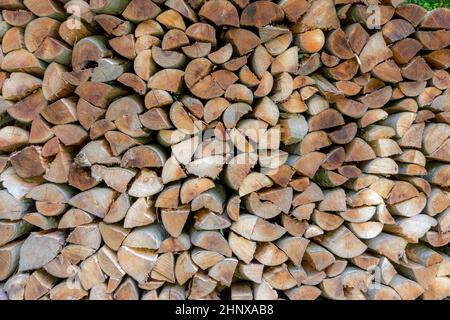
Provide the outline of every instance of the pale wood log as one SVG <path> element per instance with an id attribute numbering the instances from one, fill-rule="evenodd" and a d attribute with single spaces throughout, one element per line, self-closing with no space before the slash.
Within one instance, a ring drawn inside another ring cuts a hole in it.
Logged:
<path id="1" fill-rule="evenodd" d="M 157 259 L 157 255 L 152 251 L 148 249 L 140 248 L 130 248 L 126 246 L 121 246 L 119 250 L 117 255 L 119 263 L 123 270 L 134 279 L 140 283 L 145 282 L 150 272 L 155 265 Z"/>
<path id="2" fill-rule="evenodd" d="M 161 211 L 161 219 L 164 226 L 167 231 L 170 235 L 174 237 L 178 237 L 182 232 L 184 226 L 187 220 L 189 214 L 189 210 L 185 207 L 180 207 L 180 208 L 169 210 L 171 209 L 165 209 Z"/>
<path id="3" fill-rule="evenodd" d="M 191 254 L 189 252 L 185 251 L 180 255 L 178 257 L 175 266 L 175 274 L 177 282 L 181 285 L 185 284 L 185 283 L 197 273 L 198 269 L 198 268 L 191 258 Z"/>
<path id="4" fill-rule="evenodd" d="M 269 201 L 261 201 L 261 197 L 257 193 L 253 192 L 244 198 L 244 203 L 246 208 L 249 212 L 254 214 L 263 218 L 269 219 L 274 217 L 280 214 L 281 210 L 276 205 Z"/>
<path id="5" fill-rule="evenodd" d="M 424 300 L 432 300 L 445 299 L 449 294 L 449 285 L 448 278 L 444 277 L 436 277 L 428 286 L 427 290 L 422 295 Z"/>
<path id="6" fill-rule="evenodd" d="M 238 266 L 238 277 L 243 279 L 245 280 L 249 280 L 255 283 L 260 283 L 264 280 L 262 278 L 264 265 L 255 263 L 248 264 L 244 264 L 240 263 Z"/>
<path id="7" fill-rule="evenodd" d="M 155 145 L 147 145 L 143 146 L 137 146 L 130 149 L 123 155 L 121 162 L 121 167 L 132 168 L 138 168 L 153 167 L 158 168 L 163 166 L 166 160 L 166 155 L 163 150 L 159 146 Z"/>
<path id="8" fill-rule="evenodd" d="M 320 287 L 322 290 L 322 295 L 330 299 L 335 300 L 343 300 L 345 299 L 342 276 L 337 277 L 325 279 L 320 283 Z"/>
<path id="9" fill-rule="evenodd" d="M 102 271 L 107 275 L 112 278 L 122 278 L 125 274 L 119 263 L 116 252 L 115 252 L 108 247 L 104 246 L 98 251 L 97 255 L 98 263 Z"/>
<path id="10" fill-rule="evenodd" d="M 37 212 L 33 213 L 26 214 L 23 218 L 23 220 L 24 220 L 30 224 L 35 226 L 43 230 L 47 230 L 54 229 L 58 226 L 58 222 L 56 218 L 52 217 L 47 217 Z"/>
<path id="11" fill-rule="evenodd" d="M 224 256 L 217 252 L 213 251 L 203 250 L 196 248 L 195 248 L 192 253 L 192 259 L 193 261 L 200 269 L 205 270 L 216 264 L 224 259 Z"/>
<path id="12" fill-rule="evenodd" d="M 51 275 L 58 278 L 69 278 L 73 277 L 80 271 L 79 267 L 75 266 L 72 262 L 74 260 L 67 256 L 59 253 L 56 257 L 44 266 L 45 271 Z M 90 256 L 93 252 L 89 252 Z M 87 258 L 85 255 L 83 258 Z"/>
<path id="13" fill-rule="evenodd" d="M 336 230 L 323 235 L 318 238 L 319 243 L 321 244 L 338 256 L 342 258 L 351 258 L 359 255 L 365 251 L 367 247 L 364 243 L 359 240 L 351 231 L 344 226 L 341 226 Z"/>
<path id="14" fill-rule="evenodd" d="M 450 243 L 450 233 L 441 233 L 433 231 L 428 231 L 425 235 L 421 240 L 422 240 L 430 244 L 431 246 L 436 247 L 442 247 Z"/>
<path id="15" fill-rule="evenodd" d="M 79 194 L 70 199 L 69 204 L 93 214 L 94 215 L 103 218 L 106 214 L 115 196 L 115 192 L 110 189 L 106 188 L 95 188 Z"/>
<path id="16" fill-rule="evenodd" d="M 310 242 L 306 249 L 304 258 L 315 270 L 319 271 L 323 270 L 335 262 L 335 257 L 327 250 L 316 243 Z"/>
<path id="17" fill-rule="evenodd" d="M 336 215 L 325 212 L 314 210 L 311 217 L 311 221 L 312 221 L 323 230 L 326 231 L 331 231 L 336 229 L 343 223 L 343 219 L 340 217 Z"/>
<path id="18" fill-rule="evenodd" d="M 238 13 L 236 9 L 231 2 L 223 0 L 218 0 L 212 3 L 206 3 L 200 8 L 199 15 L 213 22 L 216 26 L 221 26 L 225 25 L 235 27 L 239 27 L 239 17 Z M 219 11 L 222 14 L 218 14 Z"/>
<path id="19" fill-rule="evenodd" d="M 2 281 L 6 279 L 11 276 L 16 269 L 19 263 L 20 257 L 20 251 L 24 241 L 18 240 L 5 245 L 0 248 L 0 257 L 3 259 L 0 259 L 0 278 Z"/>
<path id="20" fill-rule="evenodd" d="M 82 287 L 86 290 L 90 290 L 95 286 L 104 282 L 106 278 L 100 268 L 98 259 L 96 255 L 92 255 L 87 259 L 80 264 L 80 271 L 79 276 Z"/>
<path id="21" fill-rule="evenodd" d="M 186 294 L 184 288 L 180 286 L 172 285 L 165 285 L 161 291 L 159 298 L 161 300 L 185 300 L 186 298 Z"/>
<path id="22" fill-rule="evenodd" d="M 33 226 L 24 220 L 18 220 L 20 221 L 15 221 L 7 222 L 9 221 L 1 222 L 0 225 L 0 230 L 2 231 L 2 235 L 0 239 L 0 244 L 3 245 L 8 243 L 20 237 L 31 230 Z"/>
<path id="23" fill-rule="evenodd" d="M 426 204 L 426 197 L 424 193 L 420 193 L 419 196 L 410 199 L 399 203 L 389 207 L 391 212 L 396 215 L 408 217 L 412 217 L 418 214 L 425 208 Z"/>
<path id="24" fill-rule="evenodd" d="M 32 233 L 24 242 L 20 250 L 19 270 L 23 271 L 35 269 L 39 269 L 54 258 L 61 250 L 63 246 L 65 237 L 63 233 L 58 231 L 49 233 L 45 232 Z M 34 254 L 39 251 L 39 256 Z"/>
<path id="25" fill-rule="evenodd" d="M 227 287 L 231 286 L 231 282 L 236 268 L 238 264 L 238 260 L 234 258 L 226 258 L 209 269 L 208 275 L 219 283 Z"/>
<path id="26" fill-rule="evenodd" d="M 279 28 L 280 27 L 273 27 L 267 26 L 263 28 L 259 28 L 259 33 L 266 49 L 268 53 L 273 56 L 277 56 L 281 54 L 288 49 L 293 40 L 293 34 L 288 29 L 283 27 Z"/>
<path id="27" fill-rule="evenodd" d="M 6 190 L 3 193 L 4 196 L 8 193 L 18 200 L 22 199 L 32 190 L 41 183 L 39 178 L 34 179 L 26 180 L 18 176 L 15 171 L 13 167 L 7 167 L 0 175 L 0 181 L 2 182 L 3 186 Z M 7 161 L 4 165 L 8 165 Z M 26 202 L 26 200 L 23 201 Z"/>
<path id="28" fill-rule="evenodd" d="M 231 300 L 251 300 L 253 299 L 253 295 L 252 290 L 249 284 L 243 282 L 241 283 L 232 284 L 231 287 Z"/>
<path id="29" fill-rule="evenodd" d="M 348 264 L 346 260 L 336 260 L 335 262 L 328 266 L 325 270 L 327 277 L 335 277 L 339 275 L 344 271 Z"/>
<path id="30" fill-rule="evenodd" d="M 130 228 L 149 224 L 155 221 L 156 217 L 156 211 L 154 206 L 154 202 L 145 198 L 139 198 L 131 205 L 126 213 L 124 224 L 124 228 Z"/>
<path id="31" fill-rule="evenodd" d="M 90 248 L 96 250 L 100 247 L 102 239 L 98 224 L 96 223 L 93 223 L 85 225 L 77 226 L 69 235 L 66 240 L 70 243 L 76 244 Z"/>
<path id="32" fill-rule="evenodd" d="M 335 29 L 338 27 L 339 23 L 333 3 L 328 1 L 320 1 L 319 3 L 311 5 L 304 16 L 295 24 L 293 28 L 293 32 L 301 32 L 317 28 L 326 30 Z"/>
<path id="33" fill-rule="evenodd" d="M 108 246 L 114 250 L 118 250 L 121 245 L 127 237 L 129 235 L 130 231 L 121 227 L 120 225 L 116 225 L 106 224 L 100 221 L 99 226 L 99 230 L 101 234 L 103 240 Z"/>
<path id="34" fill-rule="evenodd" d="M 319 297 L 321 293 L 320 289 L 317 288 L 313 286 L 302 285 L 302 286 L 297 287 L 289 290 L 285 292 L 289 299 L 292 300 L 315 300 Z"/>
<path id="35" fill-rule="evenodd" d="M 253 295 L 255 300 L 276 300 L 278 299 L 278 295 L 277 291 L 272 288 L 264 279 L 262 282 L 257 284 L 253 284 Z"/>
<path id="36" fill-rule="evenodd" d="M 252 261 L 256 248 L 256 243 L 239 236 L 232 232 L 230 232 L 228 239 L 229 244 L 232 251 L 238 258 L 248 264 Z"/>
<path id="37" fill-rule="evenodd" d="M 63 256 L 69 260 L 69 262 L 74 264 L 78 263 L 94 253 L 95 251 L 96 250 L 80 245 L 72 244 L 68 244 L 67 246 L 62 249 L 61 254 Z"/>
<path id="38" fill-rule="evenodd" d="M 422 294 L 424 290 L 423 289 L 420 285 L 413 281 L 407 279 L 402 276 L 398 275 L 395 275 L 390 284 L 391 287 L 399 294 L 403 301 L 404 300 L 411 300 L 415 299 Z"/>
<path id="39" fill-rule="evenodd" d="M 231 224 L 229 220 L 226 215 L 216 213 L 207 209 L 202 209 L 197 212 L 194 218 L 196 221 L 194 227 L 201 230 L 221 230 L 229 228 Z"/>
<path id="40" fill-rule="evenodd" d="M 238 221 L 233 223 L 231 226 L 231 230 L 232 230 L 248 239 L 258 241 L 272 241 L 268 239 L 276 240 L 281 237 L 286 231 L 284 228 L 278 225 L 270 223 L 261 218 L 255 216 L 247 215 L 241 215 Z"/>
<path id="41" fill-rule="evenodd" d="M 326 275 L 325 271 L 318 271 L 316 270 L 311 266 L 307 263 L 305 263 L 302 265 L 306 274 L 305 278 L 302 282 L 302 284 L 309 285 L 317 285 L 321 283 L 326 277 Z"/>
<path id="42" fill-rule="evenodd" d="M 390 287 L 381 284 L 380 288 L 372 288 L 367 291 L 367 293 L 368 297 L 372 300 L 401 300 L 401 298 L 395 290 Z"/>
<path id="43" fill-rule="evenodd" d="M 127 230 L 122 231 L 126 237 L 123 241 L 123 245 L 133 248 L 144 248 L 154 250 L 156 250 L 160 248 L 162 242 L 165 238 L 165 231 L 160 224 L 152 224 L 150 225 L 133 229 L 129 234 Z"/>
<path id="44" fill-rule="evenodd" d="M 176 252 L 189 250 L 191 248 L 191 244 L 189 235 L 185 233 L 182 233 L 179 237 L 175 238 L 170 237 L 165 239 L 161 244 L 161 248 L 160 246 L 159 251 L 160 253 L 171 252 Z"/>
<path id="45" fill-rule="evenodd" d="M 380 233 L 377 237 L 366 241 L 368 247 L 378 253 L 385 256 L 392 261 L 397 262 L 405 256 L 405 250 L 407 243 L 407 241 L 400 237 L 395 236 L 384 233 Z"/>
<path id="46" fill-rule="evenodd" d="M 218 282 L 214 280 L 207 275 L 202 273 L 198 273 L 193 277 L 192 284 L 189 294 L 189 299 L 198 299 L 203 298 L 212 293 L 216 287 Z"/>
<path id="47" fill-rule="evenodd" d="M 211 43 L 207 42 L 196 42 L 190 46 L 186 46 L 182 47 L 182 51 L 186 54 L 185 55 L 192 59 L 201 58 L 206 56 L 210 54 L 211 50 Z"/>
<path id="48" fill-rule="evenodd" d="M 139 298 L 139 291 L 138 287 L 136 283 L 131 277 L 127 277 L 118 287 L 115 291 L 112 297 L 116 300 L 138 300 Z"/>
<path id="49" fill-rule="evenodd" d="M 29 278 L 30 277 L 28 273 L 18 273 L 10 278 L 5 284 L 4 287 L 4 291 L 5 291 L 7 295 L 9 300 L 23 300 L 24 298 L 25 287 L 28 282 Z"/>
<path id="50" fill-rule="evenodd" d="M 24 296 L 24 300 L 37 300 L 48 293 L 56 283 L 57 279 L 42 270 L 37 270 L 31 274 L 29 279 L 25 287 Z"/>
<path id="51" fill-rule="evenodd" d="M 154 267 L 152 270 L 151 274 L 151 278 L 171 283 L 175 283 L 175 273 L 174 268 L 175 262 L 173 253 L 168 252 L 158 256 L 158 258 Z"/>
<path id="52" fill-rule="evenodd" d="M 232 252 L 229 245 L 226 241 L 224 237 L 218 232 L 214 231 L 191 231 L 191 240 L 194 245 L 200 248 L 207 250 L 215 251 L 229 258 L 232 254 Z"/>

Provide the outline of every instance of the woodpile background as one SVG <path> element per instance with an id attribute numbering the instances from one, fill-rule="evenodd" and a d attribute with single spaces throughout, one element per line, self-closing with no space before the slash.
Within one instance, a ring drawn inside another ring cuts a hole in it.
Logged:
<path id="1" fill-rule="evenodd" d="M 450 10 L 442 8 L 431 11 L 399 0 L 381 0 L 380 4 L 356 0 L 281 0 L 277 2 L 238 0 L 0 0 L 1 67 L 0 87 L 0 299 L 446 299 L 450 294 L 450 124 Z"/>

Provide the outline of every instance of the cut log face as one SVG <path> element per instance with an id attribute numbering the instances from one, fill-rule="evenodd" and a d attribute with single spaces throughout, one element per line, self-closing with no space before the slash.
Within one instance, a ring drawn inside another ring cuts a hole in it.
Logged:
<path id="1" fill-rule="evenodd" d="M 445 299 L 450 298 L 450 192 L 450 29 L 448 8 L 427 9 L 398 0 L 367 1 L 353 0 L 207 0 L 0 0 L 0 300 L 70 300 L 277 299 L 307 300 L 316 299 L 352 300 Z"/>
<path id="2" fill-rule="evenodd" d="M 33 233 L 23 244 L 20 250 L 19 270 L 23 271 L 37 269 L 42 267 L 53 259 L 62 250 L 64 242 L 64 233 L 58 231 L 51 233 Z"/>

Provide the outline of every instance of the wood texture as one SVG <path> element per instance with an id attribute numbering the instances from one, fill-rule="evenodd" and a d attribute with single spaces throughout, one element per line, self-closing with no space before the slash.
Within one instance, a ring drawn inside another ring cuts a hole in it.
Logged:
<path id="1" fill-rule="evenodd" d="M 369 13 L 376 3 L 353 0 L 311 0 L 253 1 L 243 0 L 0 0 L 0 299 L 144 300 L 157 299 L 293 299 L 378 300 L 447 299 L 450 295 L 450 89 L 449 9 L 426 10 L 399 0 L 380 1 L 378 27 Z"/>

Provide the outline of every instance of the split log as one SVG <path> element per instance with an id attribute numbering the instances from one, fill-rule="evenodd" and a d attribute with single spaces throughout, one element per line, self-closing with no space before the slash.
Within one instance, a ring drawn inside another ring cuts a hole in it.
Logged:
<path id="1" fill-rule="evenodd" d="M 23 244 L 20 250 L 19 270 L 23 271 L 37 269 L 42 267 L 53 259 L 60 252 L 63 247 L 65 235 L 60 231 L 56 231 L 51 233 L 47 233 L 43 232 L 39 233 L 33 233 Z M 41 252 L 37 257 L 35 252 Z"/>
<path id="2" fill-rule="evenodd" d="M 319 299 L 447 299 L 450 293 L 448 262 L 450 231 L 448 186 L 450 146 L 449 85 L 449 23 L 447 8 L 428 11 L 416 4 L 402 4 L 400 0 L 382 0 L 376 8 L 379 20 L 371 15 L 372 5 L 354 0 L 210 1 L 188 0 L 110 0 L 72 1 L 2 0 L 0 26 L 0 277 L 0 299 L 79 299 L 126 300 L 149 299 Z"/>

